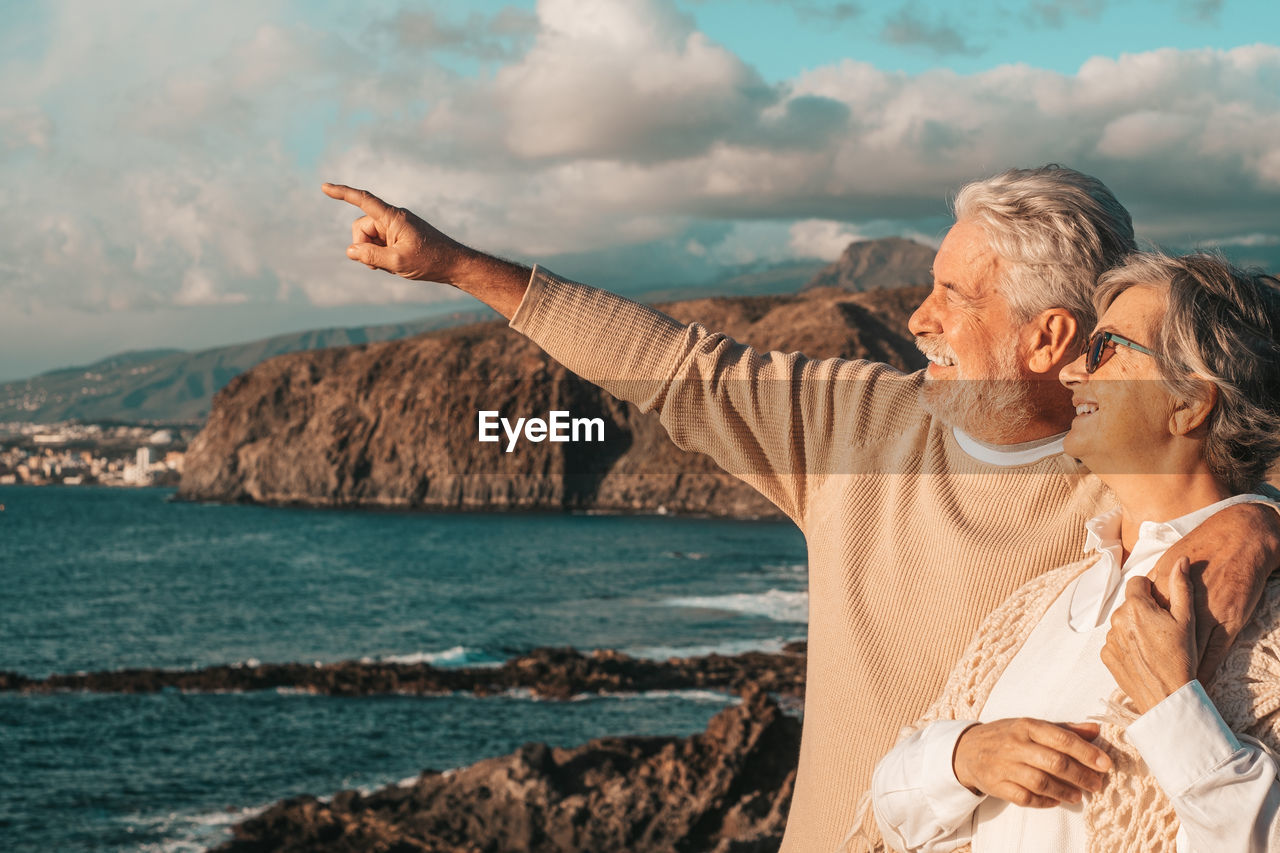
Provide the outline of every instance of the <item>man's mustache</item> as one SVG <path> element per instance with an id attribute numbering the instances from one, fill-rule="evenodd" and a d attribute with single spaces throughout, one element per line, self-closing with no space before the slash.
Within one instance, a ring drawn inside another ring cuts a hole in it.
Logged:
<path id="1" fill-rule="evenodd" d="M 924 336 L 916 335 L 915 340 L 915 345 L 919 351 L 927 357 L 945 359 L 955 362 L 956 356 L 953 350 L 945 340 L 940 335 L 930 335 Z"/>

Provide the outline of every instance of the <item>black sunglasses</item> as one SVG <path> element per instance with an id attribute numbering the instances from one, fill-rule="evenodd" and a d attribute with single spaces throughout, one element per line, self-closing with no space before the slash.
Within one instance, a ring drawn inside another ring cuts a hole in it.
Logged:
<path id="1" fill-rule="evenodd" d="M 1109 353 L 1114 351 L 1115 344 L 1122 345 L 1140 352 L 1155 357 L 1153 351 L 1131 340 L 1109 331 L 1099 331 L 1094 333 L 1090 339 L 1086 352 L 1085 370 L 1090 375 L 1109 357 Z"/>

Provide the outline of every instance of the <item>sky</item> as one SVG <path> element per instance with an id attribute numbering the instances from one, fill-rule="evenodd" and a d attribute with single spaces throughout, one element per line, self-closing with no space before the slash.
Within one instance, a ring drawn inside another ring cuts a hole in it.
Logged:
<path id="1" fill-rule="evenodd" d="M 344 257 L 356 211 L 319 193 L 323 180 L 366 188 L 473 246 L 625 293 L 708 281 L 731 270 L 798 259 L 833 260 L 850 240 L 900 234 L 937 245 L 949 223 L 947 200 L 962 183 L 1012 167 L 1061 162 L 1101 178 L 1131 210 L 1140 239 L 1169 248 L 1218 247 L 1239 261 L 1280 267 L 1280 5 L 1272 0 L 1005 0 L 968 6 L 912 0 L 489 0 L 356 3 L 329 0 L 0 2 L 0 320 L 0 381 L 135 349 L 208 347 L 310 328 L 400 321 L 475 304 L 451 289 L 372 272 Z"/>

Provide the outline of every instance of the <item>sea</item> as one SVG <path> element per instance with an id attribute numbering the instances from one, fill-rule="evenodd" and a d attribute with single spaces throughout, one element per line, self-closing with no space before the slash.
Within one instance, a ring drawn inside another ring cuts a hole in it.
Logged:
<path id="1" fill-rule="evenodd" d="M 31 676 L 140 667 L 186 668 L 254 662 L 423 661 L 444 667 L 493 665 L 539 646 L 616 649 L 651 658 L 777 649 L 806 633 L 805 539 L 790 522 L 576 514 L 460 514 L 285 508 L 176 502 L 171 489 L 0 486 L 0 669 Z M 691 734 L 735 699 L 714 691 L 668 691 L 539 700 L 521 692 L 499 695 L 328 697 L 287 690 L 238 693 L 186 693 L 172 690 L 150 695 L 0 693 L 0 851 L 198 851 L 229 840 L 231 826 L 285 797 L 411 783 L 423 769 L 445 770 L 511 751 L 530 740 L 566 747 L 605 735 Z"/>

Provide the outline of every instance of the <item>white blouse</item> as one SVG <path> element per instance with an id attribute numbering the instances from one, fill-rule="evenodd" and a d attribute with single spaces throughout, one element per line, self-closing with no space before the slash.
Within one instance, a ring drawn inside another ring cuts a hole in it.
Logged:
<path id="1" fill-rule="evenodd" d="M 1166 523 L 1143 522 L 1133 551 L 1121 566 L 1120 509 L 1090 520 L 1085 551 L 1100 551 L 1101 558 L 1066 588 L 1049 608 L 997 682 L 977 721 L 937 721 L 906 739 L 880 760 L 872 779 L 873 806 L 882 835 L 890 846 L 899 850 L 948 851 L 970 842 L 975 853 L 1034 850 L 1084 851 L 1088 846 L 1081 803 L 1042 809 L 1020 807 L 994 797 L 974 794 L 955 780 L 952 759 L 957 738 L 973 724 L 1012 717 L 1030 717 L 1059 722 L 1081 722 L 1100 716 L 1117 683 L 1100 658 L 1111 616 L 1122 603 L 1128 578 L 1149 573 L 1167 549 L 1215 512 L 1238 503 L 1267 500 L 1259 495 L 1238 495 Z M 1280 837 L 1280 765 L 1255 744 L 1238 742 L 1196 680 L 1179 689 L 1128 726 L 1126 733 L 1179 814 L 1178 853 L 1268 850 L 1268 836 Z"/>

